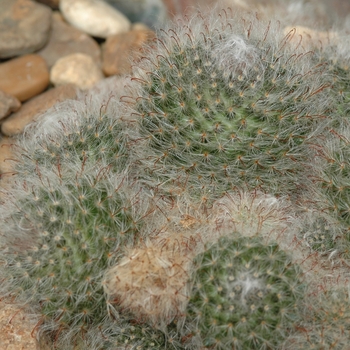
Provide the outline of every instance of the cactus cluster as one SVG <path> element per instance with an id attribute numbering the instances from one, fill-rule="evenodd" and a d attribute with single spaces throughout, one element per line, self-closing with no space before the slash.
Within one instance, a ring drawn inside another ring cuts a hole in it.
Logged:
<path id="1" fill-rule="evenodd" d="M 328 48 L 305 49 L 294 37 L 294 30 L 285 35 L 278 22 L 265 23 L 249 15 L 244 19 L 225 10 L 206 17 L 200 14 L 159 32 L 157 40 L 145 51 L 143 59 L 135 65 L 131 79 L 123 78 L 117 84 L 109 83 L 108 89 L 94 90 L 76 101 L 66 101 L 44 115 L 37 124 L 30 126 L 13 147 L 14 179 L 2 193 L 0 211 L 0 295 L 30 307 L 38 319 L 39 334 L 46 333 L 58 350 L 166 349 L 177 350 L 222 349 L 295 349 L 316 348 L 319 340 L 325 350 L 350 345 L 345 289 L 350 248 L 349 151 L 350 132 L 347 117 L 349 88 L 345 54 L 337 64 Z M 337 285 L 338 294 L 332 290 L 332 283 Z"/>

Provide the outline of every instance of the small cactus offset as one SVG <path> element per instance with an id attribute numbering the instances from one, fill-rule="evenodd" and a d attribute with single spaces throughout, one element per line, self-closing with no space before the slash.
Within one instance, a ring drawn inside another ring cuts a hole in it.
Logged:
<path id="1" fill-rule="evenodd" d="M 316 155 L 314 161 L 314 172 L 313 176 L 314 184 L 309 188 L 314 194 L 315 207 L 330 218 L 325 223 L 325 227 L 328 227 L 328 233 L 324 232 L 325 236 L 328 236 L 326 246 L 328 250 L 332 248 L 340 253 L 349 257 L 350 231 L 350 212 L 349 183 L 350 165 L 349 161 L 350 151 L 350 145 L 349 141 L 350 131 L 349 127 L 342 127 L 329 133 L 328 137 L 320 145 L 316 146 Z"/>
<path id="2" fill-rule="evenodd" d="M 315 50 L 316 58 L 325 68 L 324 80 L 331 88 L 321 93 L 323 99 L 328 101 L 328 106 L 324 110 L 322 117 L 327 119 L 325 127 L 321 134 L 316 138 L 311 148 L 310 164 L 312 169 L 310 176 L 311 181 L 307 190 L 307 205 L 313 212 L 311 222 L 310 217 L 303 224 L 301 230 L 313 250 L 324 253 L 332 257 L 340 257 L 349 258 L 350 246 L 350 237 L 349 233 L 350 227 L 349 177 L 350 171 L 349 161 L 350 149 L 349 139 L 350 135 L 349 120 L 350 97 L 349 92 L 349 69 L 350 61 L 348 57 L 348 39 L 343 41 L 335 40 L 325 47 Z"/>
<path id="3" fill-rule="evenodd" d="M 293 207 L 286 198 L 277 198 L 268 194 L 255 190 L 251 192 L 243 188 L 239 190 L 227 192 L 223 197 L 215 201 L 213 205 L 213 212 L 222 222 L 221 233 L 231 234 L 232 231 L 236 232 L 242 236 L 252 236 L 259 235 L 263 237 L 267 236 L 276 240 L 279 235 L 286 230 L 291 223 L 290 221 L 293 216 Z"/>
<path id="4" fill-rule="evenodd" d="M 341 230 L 337 230 L 338 232 L 335 231 L 335 223 L 332 224 L 330 218 L 323 217 L 316 215 L 319 213 L 313 213 L 314 217 L 308 223 L 307 218 L 302 224 L 300 230 L 300 236 L 302 236 L 309 247 L 314 251 L 322 253 L 328 253 L 330 254 L 335 251 L 339 246 L 337 248 L 337 241 L 340 237 Z"/>
<path id="5" fill-rule="evenodd" d="M 147 324 L 127 321 L 118 324 L 118 327 L 114 326 L 108 331 L 104 335 L 107 340 L 105 343 L 104 349 L 113 350 L 161 350 L 165 349 L 172 350 L 185 350 L 177 333 L 174 326 L 165 334 L 159 330 L 151 327 Z"/>
<path id="6" fill-rule="evenodd" d="M 307 51 L 295 37 L 295 30 L 285 34 L 277 21 L 266 23 L 247 14 L 245 19 L 224 10 L 206 17 L 200 14 L 159 31 L 157 40 L 143 51 L 144 57 L 135 64 L 131 78 L 123 77 L 96 88 L 76 101 L 65 101 L 49 111 L 19 137 L 13 147 L 14 176 L 0 198 L 0 297 L 7 297 L 30 308 L 37 317 L 39 335 L 44 334 L 57 350 L 190 350 L 263 349 L 274 350 L 319 348 L 332 349 L 350 346 L 346 291 L 350 252 L 349 147 L 350 133 L 348 117 L 349 87 L 346 55 L 340 55 L 340 45 Z M 335 46 L 341 58 L 338 62 L 330 53 Z"/>
<path id="7" fill-rule="evenodd" d="M 289 257 L 275 245 L 264 245 L 259 238 L 229 238 L 221 238 L 217 243 L 195 259 L 196 267 L 192 278 L 193 288 L 191 297 L 187 308 L 188 318 L 187 322 L 191 322 L 194 330 L 194 343 L 208 348 L 221 349 L 268 349 L 273 348 L 283 340 L 300 320 L 298 305 L 303 298 L 305 289 L 300 279 L 300 269 L 292 263 Z"/>
<path id="8" fill-rule="evenodd" d="M 349 295 L 348 288 L 338 288 L 336 286 L 327 291 L 320 291 L 316 295 L 309 295 L 304 302 L 305 307 L 303 313 L 303 321 L 298 325 L 300 331 L 287 339 L 284 345 L 283 349 L 289 350 L 296 349 L 311 349 L 320 350 L 329 349 L 339 350 L 348 349 L 350 342 L 350 332 Z"/>

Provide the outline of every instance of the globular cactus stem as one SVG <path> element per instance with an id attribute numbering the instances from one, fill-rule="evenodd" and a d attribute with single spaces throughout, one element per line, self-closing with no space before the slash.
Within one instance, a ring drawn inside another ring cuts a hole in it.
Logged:
<path id="1" fill-rule="evenodd" d="M 239 187 L 248 185 L 250 189 L 260 188 L 274 195 L 297 193 L 306 184 L 301 181 L 300 174 L 306 172 L 308 160 L 306 149 L 310 138 L 319 127 L 318 109 L 324 106 L 316 103 L 318 94 L 328 86 L 321 81 L 322 68 L 312 62 L 307 54 L 291 43 L 291 32 L 284 37 L 272 23 L 265 28 L 257 21 L 242 21 L 237 18 L 230 20 L 224 10 L 218 20 L 196 17 L 192 25 L 182 24 L 163 32 L 144 60 L 135 67 L 133 82 L 128 89 L 135 97 L 130 104 L 130 115 L 137 116 L 138 132 L 134 137 L 143 138 L 146 144 L 138 149 L 137 161 L 140 177 L 144 182 L 157 181 L 161 185 L 177 184 L 198 197 L 203 188 L 218 196 L 235 186 Z"/>
<path id="2" fill-rule="evenodd" d="M 303 300 L 305 289 L 302 281 L 300 268 L 291 261 L 289 256 L 273 244 L 264 245 L 258 237 L 250 238 L 224 237 L 195 259 L 196 266 L 192 279 L 193 288 L 187 309 L 187 321 L 192 327 L 191 340 L 198 348 L 202 347 L 220 349 L 259 349 L 263 348 L 270 349 L 278 347 L 300 321 L 299 303 Z"/>
<path id="3" fill-rule="evenodd" d="M 94 329 L 108 323 L 107 305 L 101 282 L 105 270 L 122 256 L 122 251 L 126 246 L 135 244 L 140 238 L 140 219 L 147 212 L 146 197 L 140 195 L 141 188 L 134 184 L 130 184 L 125 171 L 127 166 L 128 148 L 124 121 L 110 113 L 111 106 L 119 104 L 111 98 L 90 96 L 90 100 L 68 102 L 60 107 L 64 114 L 60 119 L 49 118 L 30 130 L 35 135 L 18 142 L 15 151 L 18 161 L 16 168 L 17 174 L 15 180 L 5 193 L 5 199 L 0 208 L 1 224 L 0 252 L 3 265 L 1 269 L 1 294 L 10 296 L 21 303 L 30 304 L 43 324 L 43 329 L 59 336 L 56 345 L 68 349 Z"/>

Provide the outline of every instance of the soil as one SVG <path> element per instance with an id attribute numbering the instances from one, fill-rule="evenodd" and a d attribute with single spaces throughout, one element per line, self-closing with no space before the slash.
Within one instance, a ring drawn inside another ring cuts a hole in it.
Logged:
<path id="1" fill-rule="evenodd" d="M 36 324 L 35 320 L 31 319 L 30 315 L 24 312 L 24 310 L 19 307 L 9 303 L 4 300 L 0 300 L 0 350 L 38 350 L 37 343 L 35 336 L 35 328 Z"/>

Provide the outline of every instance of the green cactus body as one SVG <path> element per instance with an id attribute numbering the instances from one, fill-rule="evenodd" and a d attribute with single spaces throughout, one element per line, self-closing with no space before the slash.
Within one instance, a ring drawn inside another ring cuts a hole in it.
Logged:
<path id="1" fill-rule="evenodd" d="M 304 286 L 300 280 L 299 269 L 277 245 L 264 245 L 258 237 L 252 238 L 222 238 L 205 252 L 196 258 L 197 267 L 192 278 L 193 287 L 192 294 L 188 306 L 188 315 L 187 320 L 192 325 L 194 337 L 204 346 L 211 349 L 272 349 L 281 344 L 298 320 L 298 303 L 303 298 Z"/>
<path id="2" fill-rule="evenodd" d="M 108 337 L 109 339 L 106 345 L 106 349 L 117 350 L 162 350 L 166 349 L 171 350 L 183 350 L 184 348 L 181 344 L 181 342 L 178 338 L 178 334 L 174 331 L 175 325 L 171 325 L 172 331 L 170 327 L 167 335 L 160 331 L 152 328 L 145 324 L 138 324 L 129 322 L 121 325 L 118 329 L 113 331 Z"/>
<path id="3" fill-rule="evenodd" d="M 141 84 L 133 113 L 137 114 L 141 136 L 147 141 L 141 162 L 148 173 L 162 181 L 182 181 L 187 190 L 197 182 L 211 186 L 214 182 L 218 195 L 232 186 L 247 184 L 253 188 L 260 186 L 273 194 L 298 188 L 298 172 L 305 170 L 305 154 L 301 151 L 312 132 L 316 123 L 317 106 L 313 103 L 317 91 L 323 88 L 312 74 L 318 75 L 317 69 L 307 65 L 309 61 L 300 54 L 296 60 L 297 51 L 286 49 L 288 38 L 281 38 L 280 45 L 270 40 L 267 29 L 264 36 L 254 33 L 254 29 L 235 28 L 240 37 L 231 27 L 238 25 L 232 22 L 221 23 L 224 29 L 212 28 L 204 20 L 200 27 L 194 30 L 179 26 L 166 32 L 160 40 L 160 44 L 141 65 L 141 69 L 135 73 L 137 81 Z"/>
<path id="4" fill-rule="evenodd" d="M 326 247 L 338 252 L 345 257 L 349 257 L 350 249 L 349 243 L 350 241 L 350 190 L 349 186 L 350 166 L 349 160 L 350 154 L 350 144 L 349 142 L 350 130 L 347 126 L 339 127 L 331 131 L 323 142 L 317 146 L 314 159 L 314 172 L 313 176 L 314 184 L 311 188 L 314 194 L 313 199 L 316 203 L 316 207 L 322 212 L 330 216 L 329 223 L 325 226 L 335 226 L 337 233 L 325 236 L 327 242 Z"/>
<path id="5" fill-rule="evenodd" d="M 129 155 L 127 140 L 125 133 L 126 124 L 122 122 L 120 118 L 111 118 L 102 110 L 106 107 L 102 106 L 98 116 L 90 112 L 82 113 L 82 115 L 76 115 L 74 122 L 68 121 L 68 126 L 63 123 L 57 125 L 57 129 L 43 139 L 39 136 L 35 142 L 28 140 L 24 147 L 31 148 L 30 154 L 22 157 L 29 157 L 31 161 L 23 161 L 17 165 L 17 169 L 20 174 L 30 174 L 35 170 L 37 165 L 47 167 L 49 165 L 56 166 L 57 171 L 61 162 L 77 163 L 76 167 L 83 162 L 97 165 L 107 163 L 109 170 L 120 172 L 125 169 Z"/>
<path id="6" fill-rule="evenodd" d="M 67 120 L 55 123 L 57 129 L 62 128 L 63 135 L 56 130 L 58 137 L 50 136 L 22 142 L 18 148 L 18 157 L 20 161 L 17 166 L 18 174 L 15 182 L 6 195 L 7 201 L 2 203 L 1 214 L 2 218 L 0 243 L 1 249 L 1 260 L 5 263 L 1 270 L 1 294 L 10 294 L 20 301 L 31 305 L 41 317 L 46 329 L 55 332 L 69 334 L 69 338 L 62 348 L 67 349 L 74 344 L 74 337 L 83 336 L 91 327 L 103 325 L 108 315 L 106 302 L 101 281 L 105 270 L 121 256 L 123 247 L 136 243 L 139 237 L 137 218 L 134 214 L 136 203 L 141 201 L 128 190 L 123 172 L 126 165 L 126 150 L 125 143 L 121 142 L 123 126 L 121 122 L 103 114 L 100 118 L 78 118 L 72 123 Z"/>
<path id="7" fill-rule="evenodd" d="M 310 223 L 303 223 L 302 227 L 300 231 L 300 237 L 303 237 L 306 241 L 308 245 L 313 251 L 317 251 L 321 253 L 329 253 L 338 248 L 336 242 L 338 238 L 336 234 L 333 226 L 328 218 L 321 217 L 317 217 L 315 213 L 315 219 Z"/>
<path id="8" fill-rule="evenodd" d="M 342 350 L 348 348 L 350 341 L 350 333 L 349 296 L 348 288 L 333 287 L 331 290 L 326 291 L 322 290 L 305 298 L 304 305 L 303 320 L 300 324 L 297 331 L 288 338 L 284 345 L 283 349 L 289 350 L 300 349 L 329 350 Z"/>
<path id="9" fill-rule="evenodd" d="M 349 60 L 342 41 L 335 40 L 329 45 L 316 51 L 316 60 L 325 67 L 324 80 L 331 88 L 321 94 L 328 103 L 324 113 L 329 116 L 326 127 L 318 139 L 317 138 L 311 148 L 313 152 L 310 163 L 313 170 L 310 174 L 312 181 L 308 189 L 309 193 L 307 201 L 315 210 L 315 217 L 321 218 L 323 228 L 318 229 L 320 222 L 316 220 L 312 226 L 305 227 L 301 230 L 307 234 L 307 240 L 312 249 L 323 253 L 327 252 L 335 256 L 341 255 L 348 258 L 350 253 L 350 192 L 349 185 L 350 165 L 349 161 L 350 153 L 350 147 L 349 138 L 350 134 L 349 125 L 350 99 L 350 81 Z M 317 234 L 316 231 L 322 234 Z"/>
<path id="10" fill-rule="evenodd" d="M 332 86 L 330 93 L 333 95 L 331 100 L 332 102 L 331 106 L 334 108 L 329 111 L 333 115 L 332 122 L 332 127 L 335 127 L 340 124 L 341 126 L 341 120 L 348 120 L 349 116 L 350 108 L 350 77 L 349 62 L 340 62 L 335 62 L 331 59 L 327 61 L 328 65 L 328 72 L 330 79 L 331 77 L 330 83 Z"/>

